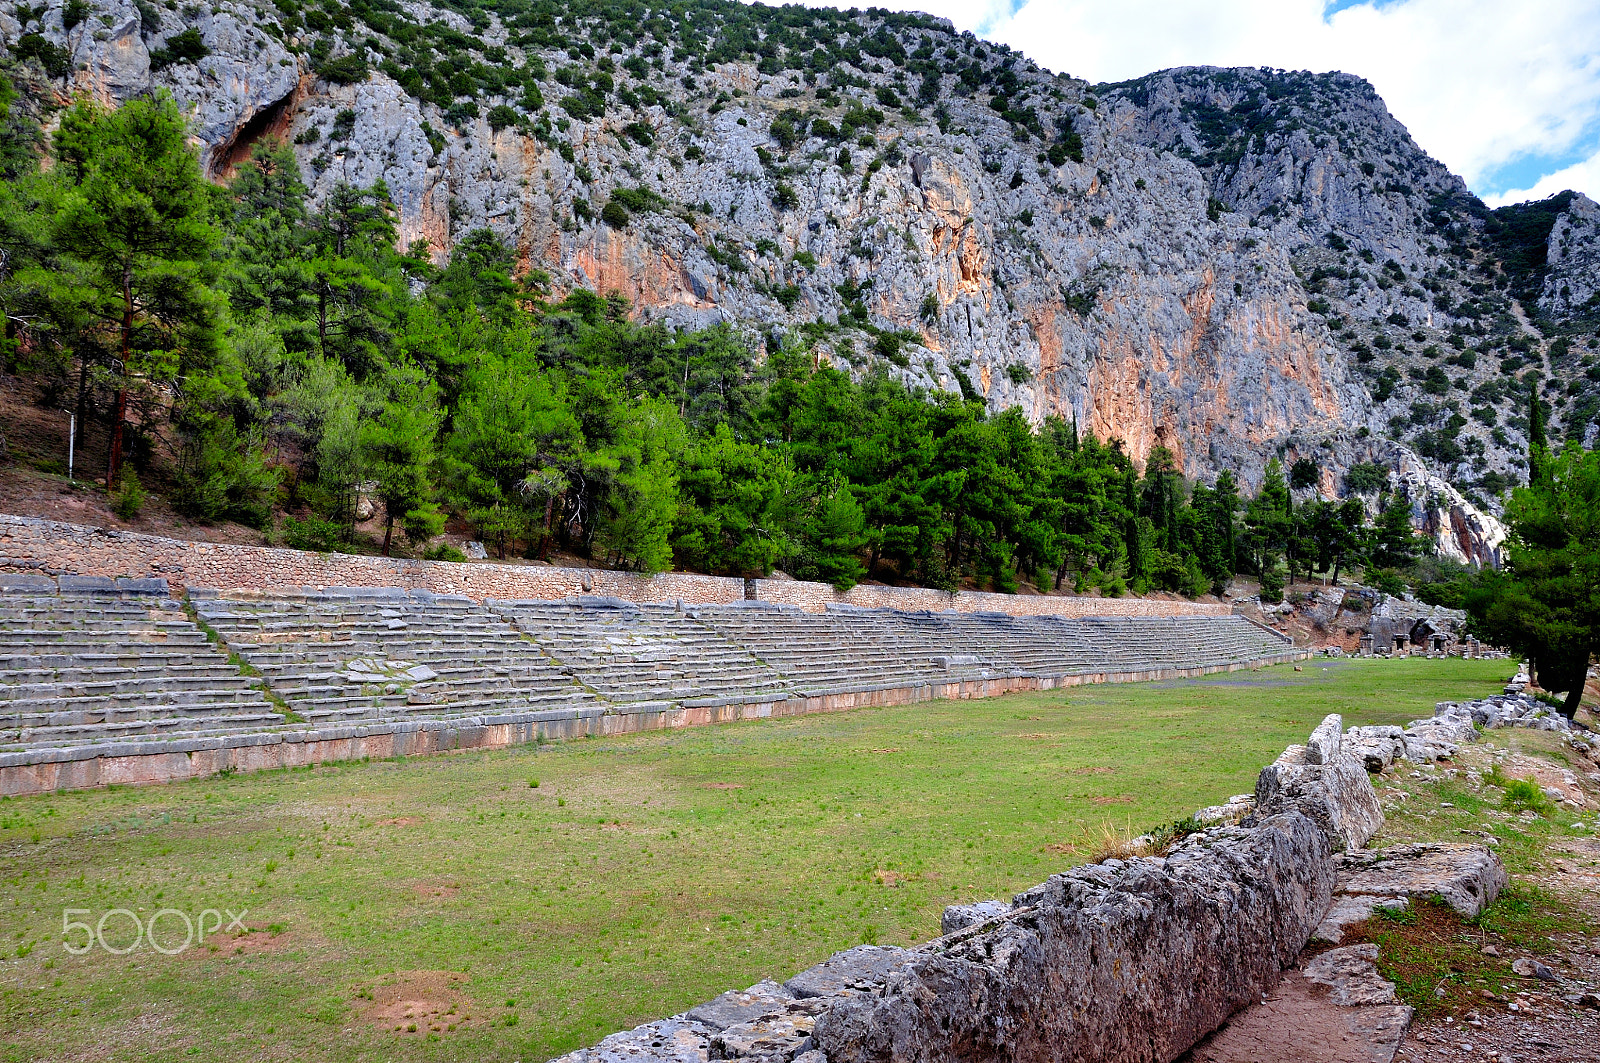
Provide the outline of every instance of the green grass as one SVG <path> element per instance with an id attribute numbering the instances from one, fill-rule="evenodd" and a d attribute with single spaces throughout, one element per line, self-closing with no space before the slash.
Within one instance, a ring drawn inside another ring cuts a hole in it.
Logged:
<path id="1" fill-rule="evenodd" d="M 0 802 L 0 875 L 7 961 L 0 977 L 0 1059 L 106 1056 L 122 1059 L 543 1059 L 766 976 L 782 978 L 859 941 L 909 944 L 935 936 L 944 905 L 1011 894 L 1080 859 L 1103 826 L 1139 832 L 1252 788 L 1258 769 L 1332 710 L 1354 723 L 1402 722 L 1431 712 L 1434 701 L 1488 695 L 1504 681 L 1505 662 L 1351 660 L 1178 682 L 1080 689 L 966 702 L 947 702 L 498 751 L 232 776 L 173 786 L 78 793 Z M 168 957 L 143 947 L 127 955 L 68 955 L 61 939 L 63 908 L 131 911 L 245 909 L 254 932 Z M 402 990 L 435 1003 L 415 1016 L 373 1013 Z"/>

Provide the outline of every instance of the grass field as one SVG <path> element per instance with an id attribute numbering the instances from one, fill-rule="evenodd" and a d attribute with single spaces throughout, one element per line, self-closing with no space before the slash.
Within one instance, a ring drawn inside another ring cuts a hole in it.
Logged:
<path id="1" fill-rule="evenodd" d="M 1080 859 L 1104 825 L 1142 830 L 1252 788 L 1258 769 L 1332 710 L 1351 724 L 1401 722 L 1430 713 L 1435 700 L 1485 696 L 1503 683 L 1507 662 L 1345 660 L 1167 683 L 1092 688 L 875 710 L 508 750 L 230 777 L 159 787 L 0 801 L 0 901 L 6 914 L 0 1008 L 0 1051 L 5 1059 L 541 1060 L 766 976 L 781 978 L 861 941 L 908 944 L 934 937 L 945 904 L 1009 895 Z M 155 940 L 169 951 L 184 940 L 184 915 L 247 910 L 241 924 L 169 956 L 145 942 L 119 956 L 99 944 L 75 956 L 63 944 L 64 909 L 119 949 L 134 943 L 132 912 L 145 921 L 162 909 Z"/>

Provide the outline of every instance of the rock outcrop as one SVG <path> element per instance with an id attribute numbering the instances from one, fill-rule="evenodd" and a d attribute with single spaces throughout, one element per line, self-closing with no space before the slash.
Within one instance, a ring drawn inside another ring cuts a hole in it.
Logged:
<path id="1" fill-rule="evenodd" d="M 792 14 L 703 0 L 693 12 L 619 24 L 608 14 L 462 12 L 428 2 L 307 14 L 249 0 L 173 9 L 127 0 L 89 0 L 87 17 L 67 29 L 59 0 L 37 10 L 0 2 L 0 31 L 12 42 L 29 33 L 71 55 L 59 92 L 88 91 L 113 102 L 165 87 L 192 116 L 206 170 L 223 180 L 262 136 L 291 140 L 315 199 L 339 185 L 385 182 L 406 244 L 423 239 L 441 262 L 465 233 L 486 227 L 504 238 L 552 297 L 578 287 L 626 295 L 637 317 L 680 327 L 728 321 L 757 344 L 806 342 L 820 360 L 860 374 L 876 365 L 916 386 L 968 395 L 1120 440 L 1136 461 L 1163 445 L 1191 477 L 1231 468 L 1254 485 L 1269 455 L 1318 460 L 1326 496 L 1342 492 L 1341 471 L 1360 461 L 1384 462 L 1447 557 L 1492 563 L 1502 534 L 1491 517 L 1524 449 L 1521 371 L 1558 375 L 1551 419 L 1569 435 L 1585 439 L 1600 408 L 1583 321 L 1596 286 L 1593 203 L 1573 198 L 1550 234 L 1543 308 L 1517 306 L 1507 291 L 1494 219 L 1455 176 L 1421 150 L 1364 81 L 1342 74 L 1189 68 L 1093 87 L 921 16 L 869 12 Z M 1555 345 L 1523 312 L 1579 314 Z M 599 208 L 613 199 L 632 206 L 607 224 Z"/>

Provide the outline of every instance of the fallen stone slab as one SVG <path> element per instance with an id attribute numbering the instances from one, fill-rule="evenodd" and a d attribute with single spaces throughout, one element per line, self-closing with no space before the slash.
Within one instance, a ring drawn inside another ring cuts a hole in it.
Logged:
<path id="1" fill-rule="evenodd" d="M 1409 905 L 1409 898 L 1365 895 L 1341 896 L 1335 897 L 1333 905 L 1313 933 L 1312 941 L 1337 945 L 1342 943 L 1346 930 L 1369 920 L 1380 907 L 1401 911 Z"/>
<path id="2" fill-rule="evenodd" d="M 1383 850 L 1359 850 L 1340 854 L 1336 860 L 1338 867 L 1337 892 L 1341 895 L 1415 899 L 1438 896 L 1464 917 L 1471 918 L 1481 913 L 1507 884 L 1509 878 L 1496 855 L 1485 846 L 1469 844 L 1425 843 L 1393 846 Z"/>
<path id="3" fill-rule="evenodd" d="M 1306 964 L 1302 973 L 1307 980 L 1326 989 L 1330 1002 L 1343 1006 L 1356 1006 L 1398 1003 L 1394 984 L 1380 976 L 1375 965 L 1380 950 L 1376 944 L 1365 943 L 1336 949 L 1319 954 Z"/>
<path id="4" fill-rule="evenodd" d="M 794 994 L 785 987 L 770 980 L 763 980 L 745 991 L 727 991 L 710 1001 L 689 1010 L 688 1018 L 718 1031 L 780 1012 L 786 1004 L 795 999 Z"/>
<path id="5" fill-rule="evenodd" d="M 835 954 L 825 961 L 787 980 L 783 985 L 798 998 L 831 997 L 871 991 L 881 987 L 893 972 L 903 967 L 911 958 L 911 951 L 897 947 L 861 945 Z"/>
<path id="6" fill-rule="evenodd" d="M 963 905 L 951 905 L 946 908 L 941 917 L 941 933 L 946 936 L 973 925 L 1002 916 L 1011 910 L 1011 905 L 1002 901 L 992 900 Z"/>
<path id="7" fill-rule="evenodd" d="M 1325 741 L 1319 755 L 1327 759 L 1315 765 L 1307 760 L 1307 746 L 1291 746 L 1259 774 L 1255 796 L 1258 816 L 1266 817 L 1290 811 L 1301 811 L 1321 828 L 1336 851 L 1361 848 L 1378 832 L 1384 821 L 1381 805 L 1362 762 L 1340 750 L 1329 754 Z M 1333 715 L 1328 719 L 1338 726 L 1339 718 Z"/>
<path id="8" fill-rule="evenodd" d="M 1377 774 L 1389 769 L 1398 758 L 1405 756 L 1406 743 L 1403 729 L 1397 726 L 1364 726 L 1350 728 L 1344 737 L 1343 746 L 1345 752 L 1361 760 L 1368 773 Z"/>
<path id="9" fill-rule="evenodd" d="M 1005 916 L 920 946 L 877 992 L 840 999 L 818 1019 L 812 1037 L 831 1063 L 1051 1063 L 1067 1058 L 1089 1063 L 1173 1060 L 1244 1005 L 1262 999 L 1301 950 L 1332 898 L 1333 875 L 1330 840 L 1309 816 L 1297 811 L 1264 819 L 1255 828 L 1220 827 L 1187 837 L 1167 856 L 1108 861 L 1065 872 L 1018 896 Z"/>
<path id="10" fill-rule="evenodd" d="M 709 1042 L 714 1031 L 683 1016 L 675 1016 L 611 1035 L 592 1047 L 579 1049 L 559 1058 L 551 1063 L 706 1063 L 709 1059 Z"/>

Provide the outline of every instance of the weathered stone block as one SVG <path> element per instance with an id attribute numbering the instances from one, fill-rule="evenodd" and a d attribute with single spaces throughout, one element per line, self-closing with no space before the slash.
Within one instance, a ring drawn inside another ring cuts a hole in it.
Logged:
<path id="1" fill-rule="evenodd" d="M 47 576 L 31 573 L 0 573 L 0 593 L 19 594 L 38 594 L 51 595 L 56 593 L 56 583 Z"/>
<path id="2" fill-rule="evenodd" d="M 63 574 L 58 577 L 59 590 L 63 594 L 81 595 L 86 594 L 114 594 L 118 591 L 115 579 L 109 577 Z"/>
<path id="3" fill-rule="evenodd" d="M 1307 980 L 1327 988 L 1331 1002 L 1342 1007 L 1398 1003 L 1394 984 L 1380 976 L 1375 966 L 1379 951 L 1377 944 L 1367 943 L 1330 950 L 1315 957 L 1304 968 L 1303 975 Z"/>
<path id="4" fill-rule="evenodd" d="M 1382 826 L 1384 819 L 1380 803 L 1362 762 L 1351 756 L 1342 754 L 1332 757 L 1328 763 L 1312 765 L 1306 762 L 1306 747 L 1293 746 L 1259 774 L 1256 793 L 1258 815 L 1270 816 L 1296 809 L 1309 817 L 1324 831 L 1335 850 L 1355 849 L 1364 845 Z"/>
<path id="5" fill-rule="evenodd" d="M 157 577 L 135 578 L 122 577 L 115 580 L 117 592 L 145 595 L 157 595 L 165 597 L 171 595 L 167 579 Z"/>
<path id="6" fill-rule="evenodd" d="M 1322 765 L 1332 763 L 1341 753 L 1341 741 L 1343 732 L 1342 717 L 1338 714 L 1329 714 L 1312 732 L 1306 745 L 1305 754 L 1305 762 L 1312 765 Z"/>
<path id="7" fill-rule="evenodd" d="M 884 984 L 892 972 L 903 967 L 913 955 L 907 950 L 895 947 L 861 945 L 835 954 L 825 961 L 789 979 L 784 985 L 797 997 L 804 998 L 837 996 L 874 990 Z"/>
<path id="8" fill-rule="evenodd" d="M 1224 828 L 1193 836 L 1166 858 L 1145 858 L 1072 869 L 1021 895 L 999 924 L 952 935 L 915 950 L 903 968 L 891 975 L 882 993 L 842 999 L 818 1019 L 813 1036 L 831 1063 L 943 1063 L 956 1060 L 991 1063 L 1171 1061 L 1241 1007 L 1269 991 L 1308 939 L 1331 897 L 1333 874 L 1329 842 L 1317 824 L 1299 812 L 1268 818 L 1256 829 Z"/>
<path id="9" fill-rule="evenodd" d="M 1004 915 L 1012 909 L 1009 903 L 992 900 L 963 905 L 950 905 L 944 911 L 941 918 L 941 931 L 945 936 L 981 922 Z"/>
<path id="10" fill-rule="evenodd" d="M 551 1063 L 703 1063 L 709 1059 L 709 1040 L 714 1031 L 683 1016 L 675 1016 L 611 1035 L 593 1047 L 578 1049 Z"/>
<path id="11" fill-rule="evenodd" d="M 1406 742 L 1403 729 L 1396 726 L 1351 727 L 1344 737 L 1342 749 L 1345 753 L 1362 761 L 1368 773 L 1380 773 L 1391 767 L 1396 759 L 1405 756 Z"/>
<path id="12" fill-rule="evenodd" d="M 785 1004 L 795 999 L 794 994 L 785 987 L 769 980 L 764 980 L 744 991 L 731 990 L 688 1011 L 689 1018 L 715 1030 L 722 1030 L 781 1011 Z"/>
<path id="13" fill-rule="evenodd" d="M 1338 892 L 1342 895 L 1420 898 L 1438 896 L 1465 917 L 1472 918 L 1494 901 L 1509 879 L 1496 854 L 1482 845 L 1431 843 L 1393 846 L 1383 850 L 1360 850 L 1341 854 L 1338 858 Z"/>
<path id="14" fill-rule="evenodd" d="M 711 1059 L 745 1059 L 770 1063 L 789 1063 L 799 1055 L 813 1050 L 812 1032 L 817 1017 L 830 1003 L 824 998 L 784 1001 L 779 1011 L 730 1027 L 711 1036 L 709 1050 Z"/>

